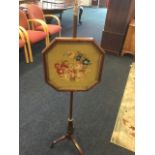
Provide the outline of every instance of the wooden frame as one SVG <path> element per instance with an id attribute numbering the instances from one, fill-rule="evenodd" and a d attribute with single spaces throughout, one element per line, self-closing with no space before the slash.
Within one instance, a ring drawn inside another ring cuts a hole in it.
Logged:
<path id="1" fill-rule="evenodd" d="M 55 38 L 50 44 L 50 45 L 43 50 L 43 62 L 44 66 L 45 80 L 48 84 L 54 88 L 59 91 L 86 91 L 90 89 L 100 82 L 103 64 L 104 57 L 104 53 L 103 49 L 99 47 L 93 38 Z"/>

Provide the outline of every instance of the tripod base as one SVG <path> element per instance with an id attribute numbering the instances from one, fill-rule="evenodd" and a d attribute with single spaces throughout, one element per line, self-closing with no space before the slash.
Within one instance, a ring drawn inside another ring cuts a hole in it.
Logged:
<path id="1" fill-rule="evenodd" d="M 68 119 L 68 130 L 66 134 L 57 139 L 53 141 L 50 147 L 53 148 L 55 144 L 56 144 L 62 141 L 67 139 L 71 140 L 74 145 L 78 151 L 79 151 L 80 155 L 84 155 L 83 152 L 83 151 L 77 142 L 74 136 L 73 135 L 73 120 Z"/>
<path id="2" fill-rule="evenodd" d="M 64 135 L 61 137 L 53 141 L 50 147 L 53 148 L 55 144 L 64 140 L 67 139 L 71 140 L 73 144 L 74 144 L 78 151 L 79 151 L 80 155 L 84 155 L 82 150 L 78 143 L 77 142 L 74 136 L 73 135 L 69 135 L 68 134 Z"/>

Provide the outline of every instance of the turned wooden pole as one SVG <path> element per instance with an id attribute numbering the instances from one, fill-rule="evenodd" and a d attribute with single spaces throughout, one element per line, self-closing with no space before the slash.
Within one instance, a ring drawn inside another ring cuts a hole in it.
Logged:
<path id="1" fill-rule="evenodd" d="M 78 14 L 78 0 L 74 0 L 73 14 L 73 37 L 77 37 L 77 28 Z"/>

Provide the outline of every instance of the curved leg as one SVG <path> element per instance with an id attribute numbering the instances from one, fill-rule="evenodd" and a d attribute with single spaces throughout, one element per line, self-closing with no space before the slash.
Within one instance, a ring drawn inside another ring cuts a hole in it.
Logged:
<path id="1" fill-rule="evenodd" d="M 49 146 L 52 148 L 53 148 L 55 144 L 64 140 L 68 138 L 68 134 L 66 134 L 53 141 L 51 145 Z"/>
<path id="2" fill-rule="evenodd" d="M 74 136 L 72 135 L 71 134 L 70 138 L 73 143 L 77 149 L 79 151 L 80 155 L 84 155 L 83 151 L 77 142 Z"/>

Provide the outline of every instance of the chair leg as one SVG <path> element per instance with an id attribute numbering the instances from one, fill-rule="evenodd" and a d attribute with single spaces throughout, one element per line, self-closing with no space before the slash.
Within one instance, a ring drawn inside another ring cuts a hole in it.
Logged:
<path id="1" fill-rule="evenodd" d="M 50 42 L 49 35 L 47 35 L 45 39 L 46 48 L 48 46 Z"/>
<path id="2" fill-rule="evenodd" d="M 27 42 L 28 50 L 29 58 L 30 62 L 33 62 L 33 58 L 31 45 L 29 41 Z"/>
<path id="3" fill-rule="evenodd" d="M 28 52 L 26 45 L 24 45 L 24 49 L 25 59 L 26 63 L 29 63 Z"/>
<path id="4" fill-rule="evenodd" d="M 50 37 L 49 33 L 46 33 L 45 43 L 46 47 L 49 45 L 50 41 Z"/>
<path id="5" fill-rule="evenodd" d="M 79 13 L 79 22 L 80 26 L 82 23 L 81 19 L 83 12 L 83 8 L 84 7 L 80 6 Z"/>

